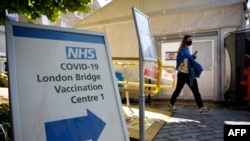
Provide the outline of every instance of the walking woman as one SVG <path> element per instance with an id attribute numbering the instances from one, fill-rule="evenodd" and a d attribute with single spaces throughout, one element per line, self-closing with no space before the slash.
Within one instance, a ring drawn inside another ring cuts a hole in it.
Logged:
<path id="1" fill-rule="evenodd" d="M 191 54 L 189 48 L 192 44 L 192 36 L 188 34 L 186 34 L 183 38 L 179 48 L 178 50 L 177 59 L 176 69 L 178 70 L 177 79 L 177 84 L 175 89 L 171 97 L 170 102 L 168 105 L 168 109 L 173 112 L 176 112 L 177 110 L 174 105 L 176 101 L 176 100 L 185 84 L 187 84 L 191 90 L 193 94 L 200 113 L 206 113 L 213 110 L 203 105 L 203 101 L 202 101 L 198 86 L 198 84 L 196 78 L 200 76 L 202 69 L 201 65 L 197 62 L 195 61 L 196 57 L 196 52 L 193 54 Z"/>

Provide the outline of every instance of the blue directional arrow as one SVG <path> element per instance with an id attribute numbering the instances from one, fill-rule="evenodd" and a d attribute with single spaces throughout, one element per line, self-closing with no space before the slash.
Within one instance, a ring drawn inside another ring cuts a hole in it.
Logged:
<path id="1" fill-rule="evenodd" d="M 46 137 L 47 141 L 83 141 L 88 140 L 97 141 L 100 135 L 106 124 L 106 123 L 87 109 L 87 116 L 79 117 L 68 119 L 61 120 L 48 122 L 45 123 Z"/>

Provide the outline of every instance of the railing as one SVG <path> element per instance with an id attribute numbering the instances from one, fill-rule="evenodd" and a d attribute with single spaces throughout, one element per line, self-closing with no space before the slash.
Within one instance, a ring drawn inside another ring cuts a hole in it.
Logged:
<path id="1" fill-rule="evenodd" d="M 158 94 L 161 89 L 174 89 L 175 79 L 171 80 L 171 81 L 170 85 L 161 85 L 162 77 L 162 72 L 163 68 L 173 69 L 175 72 L 175 67 L 173 66 L 164 66 L 163 67 L 162 62 L 159 58 L 158 61 L 158 73 L 157 80 L 155 84 L 144 83 L 144 87 L 146 88 L 146 87 L 150 88 L 154 88 L 154 90 L 144 90 L 144 93 L 147 94 L 151 94 L 155 95 Z M 113 65 L 118 66 L 116 65 L 121 65 L 122 67 L 126 66 L 137 67 L 140 65 L 137 63 L 130 63 L 118 62 L 114 62 L 114 60 L 132 61 L 138 61 L 139 59 L 140 58 L 132 57 L 114 57 L 112 58 L 113 62 Z M 122 84 L 126 86 L 139 86 L 139 83 L 137 82 L 130 82 L 125 79 L 125 81 L 118 81 L 118 84 Z M 138 89 L 134 89 L 125 87 L 121 87 L 118 89 L 122 92 L 128 92 L 139 93 L 139 87 Z M 127 77 L 126 75 L 125 77 Z"/>

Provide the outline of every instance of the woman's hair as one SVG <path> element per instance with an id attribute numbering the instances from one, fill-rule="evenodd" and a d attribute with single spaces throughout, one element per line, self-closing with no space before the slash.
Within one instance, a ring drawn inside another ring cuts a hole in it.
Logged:
<path id="1" fill-rule="evenodd" d="M 185 35 L 182 40 L 179 47 L 178 52 L 179 53 L 183 46 L 184 47 L 186 44 L 186 39 L 190 37 L 192 37 L 192 35 L 190 34 L 185 34 Z"/>

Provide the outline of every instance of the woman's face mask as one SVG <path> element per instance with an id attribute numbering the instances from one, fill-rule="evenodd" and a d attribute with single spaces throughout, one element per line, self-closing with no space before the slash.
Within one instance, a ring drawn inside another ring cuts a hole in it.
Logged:
<path id="1" fill-rule="evenodd" d="M 192 45 L 192 41 L 186 41 L 186 45 L 191 46 Z"/>

